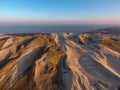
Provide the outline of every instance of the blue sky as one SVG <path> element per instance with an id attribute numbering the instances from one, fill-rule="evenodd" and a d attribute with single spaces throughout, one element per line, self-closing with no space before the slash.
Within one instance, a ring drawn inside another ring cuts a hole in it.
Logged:
<path id="1" fill-rule="evenodd" d="M 54 23 L 58 22 L 65 23 L 96 23 L 101 24 L 101 23 L 105 24 L 109 23 L 118 24 L 120 23 L 120 0 L 0 0 L 0 22 L 6 22 L 11 23 L 15 22 L 32 23 L 49 23 L 53 22 Z"/>

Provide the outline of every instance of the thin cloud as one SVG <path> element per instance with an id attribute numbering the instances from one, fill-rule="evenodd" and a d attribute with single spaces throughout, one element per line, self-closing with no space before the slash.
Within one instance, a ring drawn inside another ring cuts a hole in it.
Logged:
<path id="1" fill-rule="evenodd" d="M 80 13 L 83 15 L 86 15 L 88 13 L 84 11 Z"/>

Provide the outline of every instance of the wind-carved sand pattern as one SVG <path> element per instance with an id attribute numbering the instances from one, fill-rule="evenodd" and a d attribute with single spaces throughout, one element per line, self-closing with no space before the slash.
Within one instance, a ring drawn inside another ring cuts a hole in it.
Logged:
<path id="1" fill-rule="evenodd" d="M 56 33 L 44 34 L 40 33 L 16 34 L 0 34 L 0 90 L 120 90 L 120 37 L 119 30 L 118 30 L 111 34 L 112 30 L 97 30 L 99 31 L 90 32 L 82 34 L 70 33 Z"/>

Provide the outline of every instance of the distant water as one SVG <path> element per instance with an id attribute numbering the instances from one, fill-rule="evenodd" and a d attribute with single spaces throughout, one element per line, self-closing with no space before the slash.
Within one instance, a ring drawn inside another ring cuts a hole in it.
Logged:
<path id="1" fill-rule="evenodd" d="M 102 28 L 109 27 L 109 24 L 108 26 L 106 25 L 0 25 L 0 33 L 4 34 L 9 33 L 33 33 L 40 32 L 44 33 L 59 32 L 70 32 L 81 33 L 90 31 L 95 30 Z"/>

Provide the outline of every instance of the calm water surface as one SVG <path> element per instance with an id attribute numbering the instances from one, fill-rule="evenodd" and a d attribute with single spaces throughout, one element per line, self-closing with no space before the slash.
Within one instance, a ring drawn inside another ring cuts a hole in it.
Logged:
<path id="1" fill-rule="evenodd" d="M 70 32 L 81 33 L 90 31 L 102 28 L 108 27 L 110 26 L 104 25 L 0 25 L 0 33 L 4 34 L 7 33 L 31 33 L 35 32 L 33 33 L 38 32 L 46 33 L 57 32 Z"/>

